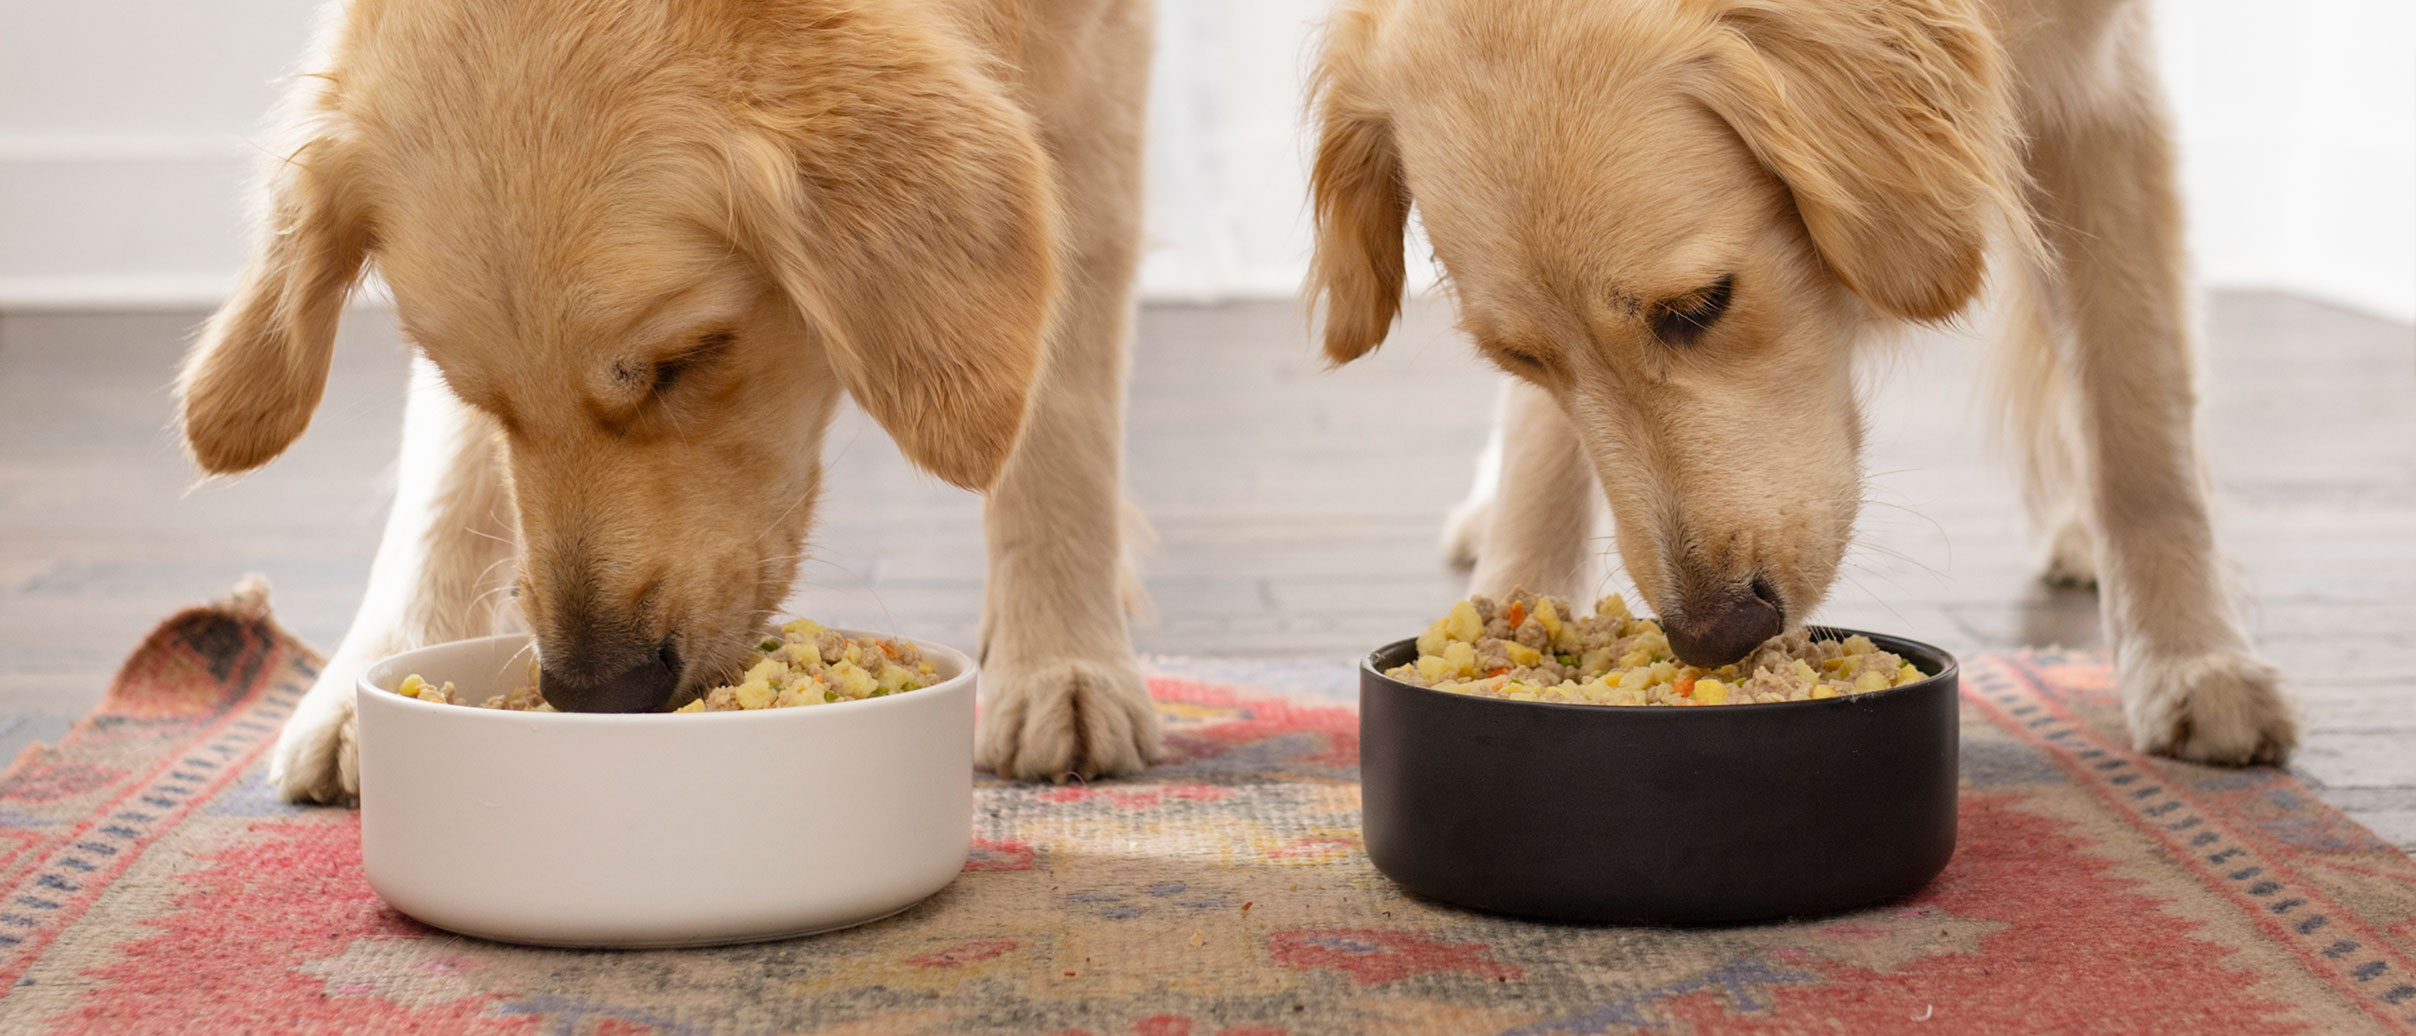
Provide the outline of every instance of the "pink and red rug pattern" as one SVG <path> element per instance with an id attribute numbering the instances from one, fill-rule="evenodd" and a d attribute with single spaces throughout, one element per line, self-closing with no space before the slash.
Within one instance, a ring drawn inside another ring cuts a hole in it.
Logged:
<path id="1" fill-rule="evenodd" d="M 1060 787 L 984 782 L 977 796 L 977 848 L 960 879 L 934 899 L 892 920 L 818 938 L 710 951 L 570 952 L 507 947 L 432 931 L 386 908 L 361 880 L 354 814 L 278 804 L 262 782 L 262 755 L 315 663 L 253 600 L 173 617 L 130 658 L 103 707 L 59 743 L 27 752 L 0 780 L 0 1024 L 5 1033 L 505 1033 L 616 1036 L 663 1033 L 1037 1033 L 1130 1036 L 1268 1036 L 1311 1033 L 2104 1032 L 2336 1033 L 2416 1030 L 2416 865 L 2273 770 L 2223 771 L 2140 757 L 2124 748 L 2104 667 L 2091 659 L 2036 653 L 1966 665 L 1963 820 L 1957 856 L 1939 880 L 1911 900 L 1844 917 L 1712 931 L 1565 927 L 1493 918 L 1405 898 L 1369 867 L 1359 849 L 1351 671 L 1346 664 L 1167 661 L 1153 678 L 1172 758 L 1143 779 Z"/>

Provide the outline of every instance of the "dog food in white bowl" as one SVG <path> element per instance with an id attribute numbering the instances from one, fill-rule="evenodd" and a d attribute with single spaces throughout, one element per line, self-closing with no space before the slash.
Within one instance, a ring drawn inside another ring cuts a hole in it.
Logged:
<path id="1" fill-rule="evenodd" d="M 530 652 L 528 637 L 515 635 L 454 642 L 399 654 L 369 667 L 358 686 L 358 733 L 364 866 L 372 888 L 399 910 L 439 928 L 503 941 L 566 946 L 703 946 L 786 937 L 858 924 L 906 909 L 947 885 L 961 869 L 970 846 L 975 666 L 963 653 L 926 643 L 915 646 L 932 682 L 913 691 L 793 708 L 645 714 L 565 713 L 460 707 L 396 693 L 410 674 L 440 674 L 461 698 L 483 701 L 519 686 Z M 879 635 L 840 630 L 844 638 L 879 640 Z"/>
<path id="2" fill-rule="evenodd" d="M 1801 629 L 1767 642 L 1741 662 L 1706 670 L 1677 661 L 1659 624 L 1632 614 L 1617 594 L 1601 598 L 1592 615 L 1578 617 L 1565 600 L 1518 590 L 1500 602 L 1479 594 L 1460 602 L 1417 639 L 1418 657 L 1383 674 L 1393 679 L 1445 691 L 1514 700 L 1574 704 L 1642 706 L 1761 704 L 1842 697 L 1911 684 L 1927 677 L 1915 665 L 1858 635 L 1838 640 L 1813 640 Z"/>
<path id="3" fill-rule="evenodd" d="M 936 665 L 923 657 L 915 642 L 901 638 L 852 637 L 804 618 L 790 621 L 759 643 L 743 676 L 735 683 L 712 688 L 674 711 L 683 713 L 733 711 L 832 704 L 918 690 L 935 681 Z M 422 701 L 516 711 L 555 712 L 539 692 L 539 666 L 532 655 L 516 688 L 478 700 L 460 691 L 454 681 L 432 682 L 415 673 L 406 675 L 394 691 Z"/>

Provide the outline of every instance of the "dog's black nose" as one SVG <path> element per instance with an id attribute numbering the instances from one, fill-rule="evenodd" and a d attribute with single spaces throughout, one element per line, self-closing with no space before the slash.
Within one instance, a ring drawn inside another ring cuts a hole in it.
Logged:
<path id="1" fill-rule="evenodd" d="M 1664 626 L 1672 651 L 1681 661 L 1694 666 L 1712 668 L 1739 661 L 1765 641 L 1785 630 L 1785 612 L 1774 589 L 1758 576 L 1746 583 L 1736 584 L 1709 595 L 1689 595 L 1674 615 L 1667 616 Z"/>
<path id="2" fill-rule="evenodd" d="M 668 704 L 679 683 L 681 671 L 677 651 L 666 644 L 638 663 L 605 674 L 574 664 L 561 665 L 546 664 L 541 667 L 539 687 L 541 696 L 556 709 L 563 712 L 630 713 L 659 711 Z"/>

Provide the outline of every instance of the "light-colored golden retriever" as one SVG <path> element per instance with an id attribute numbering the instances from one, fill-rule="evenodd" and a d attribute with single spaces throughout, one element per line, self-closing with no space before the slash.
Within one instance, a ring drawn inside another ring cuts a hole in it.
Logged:
<path id="1" fill-rule="evenodd" d="M 2220 573 L 2193 429 L 2192 328 L 2169 136 L 2143 0 L 1346 0 L 1332 23 L 1315 79 L 1317 244 L 1310 291 L 1323 301 L 1325 352 L 1338 364 L 1366 354 L 1384 339 L 1403 290 L 1405 224 L 1414 204 L 1475 346 L 1514 378 L 1504 398 L 1498 486 L 1452 532 L 1477 557 L 1474 590 L 1574 589 L 1596 500 L 1607 496 L 1621 559 L 1689 662 L 1724 664 L 1812 612 L 1828 590 L 1857 519 L 1862 429 L 1850 380 L 1855 351 L 1894 323 L 1952 318 L 1993 278 L 2005 299 L 1999 396 L 2023 451 L 2027 510 L 2046 543 L 2049 578 L 2098 582 L 2134 740 L 2144 749 L 2221 764 L 2279 761 L 2296 741 L 2274 670 L 2252 656 Z"/>
<path id="2" fill-rule="evenodd" d="M 239 288 L 193 346 L 181 382 L 183 428 L 193 456 L 211 474 L 266 464 L 301 434 L 320 398 L 346 294 L 373 267 L 390 285 L 415 358 L 397 496 L 357 619 L 282 733 L 271 776 L 287 797 L 338 801 L 356 792 L 352 681 L 376 657 L 417 645 L 527 625 L 540 644 L 543 695 L 560 709 L 630 711 L 670 707 L 729 677 L 791 586 L 815 507 L 822 435 L 843 390 L 886 428 L 913 462 L 953 484 L 988 490 L 981 761 L 1015 777 L 1131 772 L 1153 758 L 1156 724 L 1127 640 L 1118 576 L 1123 352 L 1137 252 L 1142 120 L 1150 33 L 1146 0 L 512 0 L 350 0 L 288 100 L 283 148 L 267 166 L 255 250 Z"/>

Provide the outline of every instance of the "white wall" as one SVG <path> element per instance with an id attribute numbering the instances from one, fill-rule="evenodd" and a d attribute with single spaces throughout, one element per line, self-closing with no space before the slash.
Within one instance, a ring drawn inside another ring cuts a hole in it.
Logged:
<path id="1" fill-rule="evenodd" d="M 242 183 L 249 168 L 249 136 L 276 94 L 272 82 L 301 51 L 316 4 L 310 0 L 238 0 L 206 4 L 160 0 L 0 0 L 0 304 L 207 301 L 226 290 L 241 254 Z"/>
<path id="2" fill-rule="evenodd" d="M 239 260 L 243 178 L 250 165 L 251 134 L 310 29 L 313 1 L 0 0 L 0 306 L 208 303 L 225 289 Z M 2403 0 L 2167 0 L 2161 50 L 2180 119 L 2199 268 L 2208 284 L 2283 287 L 2416 320 L 2416 49 L 2416 5 Z M 1298 284 L 1307 246 L 1298 90 L 1320 4 L 1301 0 L 1159 0 L 1161 45 L 1155 86 L 1145 290 L 1156 297 L 1284 296 Z"/>
<path id="3" fill-rule="evenodd" d="M 2202 280 L 2211 285 L 2280 287 L 2405 320 L 2416 320 L 2416 4 L 2405 0 L 2168 0 L 2160 6 L 2161 59 L 2182 137 L 2184 187 L 2191 204 L 2193 250 Z"/>

